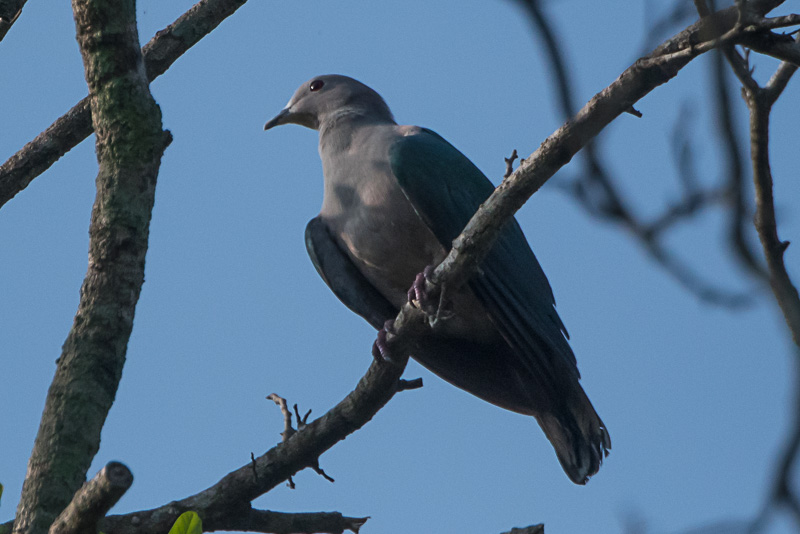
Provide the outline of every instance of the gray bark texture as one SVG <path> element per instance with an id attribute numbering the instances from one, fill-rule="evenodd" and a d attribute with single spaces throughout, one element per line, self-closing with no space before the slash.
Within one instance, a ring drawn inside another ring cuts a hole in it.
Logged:
<path id="1" fill-rule="evenodd" d="M 59 359 L 55 376 L 48 393 L 44 411 L 30 459 L 13 533 L 46 533 L 49 527 L 84 483 L 87 470 L 99 447 L 100 433 L 115 396 L 121 375 L 135 310 L 144 278 L 144 264 L 158 168 L 170 135 L 161 129 L 161 113 L 150 93 L 141 54 L 135 19 L 135 2 L 131 0 L 73 0 L 73 12 L 89 90 L 98 161 L 97 194 L 91 216 L 88 272 L 81 288 L 78 310 Z"/>

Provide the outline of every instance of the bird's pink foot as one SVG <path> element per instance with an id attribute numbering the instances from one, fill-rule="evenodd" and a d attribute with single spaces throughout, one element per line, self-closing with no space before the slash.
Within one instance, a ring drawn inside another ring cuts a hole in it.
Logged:
<path id="1" fill-rule="evenodd" d="M 423 311 L 427 314 L 430 326 L 435 328 L 439 324 L 440 320 L 446 320 L 452 316 L 452 312 L 444 309 L 447 303 L 445 296 L 445 286 L 441 285 L 439 289 L 433 294 L 429 294 L 426 288 L 427 283 L 432 281 L 434 270 L 434 266 L 430 265 L 425 267 L 422 273 L 417 274 L 414 282 L 408 292 L 408 299 L 411 304 Z"/>
<path id="2" fill-rule="evenodd" d="M 421 309 L 426 310 L 432 308 L 429 296 L 426 290 L 426 283 L 431 280 L 434 270 L 434 266 L 429 265 L 424 268 L 423 273 L 418 273 L 411 287 L 408 292 L 408 301 L 413 304 L 417 305 Z"/>
<path id="3" fill-rule="evenodd" d="M 387 320 L 382 328 L 378 331 L 377 336 L 372 348 L 372 354 L 376 361 L 383 362 L 383 361 L 394 362 L 387 344 L 387 333 L 393 333 L 394 320 Z"/>

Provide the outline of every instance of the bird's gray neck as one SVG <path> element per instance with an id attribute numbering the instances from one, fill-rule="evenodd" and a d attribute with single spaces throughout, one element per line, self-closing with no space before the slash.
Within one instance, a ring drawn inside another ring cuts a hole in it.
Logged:
<path id="1" fill-rule="evenodd" d="M 319 125 L 320 152 L 329 151 L 347 150 L 352 142 L 354 136 L 359 128 L 379 124 L 396 124 L 390 111 L 385 105 L 379 109 L 371 108 L 367 109 L 362 106 L 355 105 L 341 107 L 323 117 Z"/>

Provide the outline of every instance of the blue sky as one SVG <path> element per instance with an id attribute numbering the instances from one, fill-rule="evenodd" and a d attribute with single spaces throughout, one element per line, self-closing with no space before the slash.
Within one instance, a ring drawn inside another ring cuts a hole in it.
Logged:
<path id="1" fill-rule="evenodd" d="M 527 156 L 562 122 L 544 55 L 526 20 L 510 1 L 412 1 L 391 4 L 341 1 L 263 2 L 252 0 L 184 56 L 151 88 L 174 140 L 162 159 L 144 284 L 122 381 L 91 474 L 111 459 L 127 463 L 136 482 L 113 511 L 119 513 L 159 506 L 202 490 L 279 441 L 283 419 L 265 395 L 275 392 L 319 416 L 349 392 L 369 365 L 374 330 L 338 302 L 315 273 L 303 246 L 303 230 L 320 206 L 323 186 L 315 131 L 289 126 L 263 133 L 263 123 L 284 106 L 298 84 L 319 73 L 343 73 L 361 80 L 383 94 L 399 122 L 431 127 L 453 143 L 497 183 L 512 148 Z M 704 304 L 683 289 L 618 228 L 591 218 L 557 187 L 582 170 L 573 162 L 549 182 L 517 215 L 552 284 L 588 393 L 610 431 L 614 451 L 587 487 L 575 487 L 564 475 L 548 442 L 532 419 L 500 410 L 450 386 L 412 362 L 406 377 L 423 376 L 425 388 L 399 394 L 370 424 L 323 456 L 320 465 L 337 481 L 332 484 L 309 471 L 298 474 L 294 491 L 282 486 L 254 502 L 258 507 L 283 511 L 339 511 L 349 516 L 372 516 L 362 533 L 438 532 L 493 533 L 544 521 L 548 532 L 619 532 L 630 519 L 644 520 L 650 532 L 667 533 L 755 516 L 764 498 L 792 408 L 792 345 L 774 302 L 760 296 L 749 309 L 733 312 Z M 92 137 L 71 152 L 0 210 L 0 425 L 1 521 L 13 516 L 49 382 L 76 309 L 87 260 L 88 228 L 96 171 Z M 668 144 L 682 104 L 692 105 L 694 120 L 683 126 L 693 137 L 706 184 L 720 177 L 720 146 L 713 135 L 709 62 L 701 59 L 636 105 L 645 117 L 622 116 L 601 136 L 604 159 L 642 215 L 654 215 L 679 195 L 677 169 Z M 6 159 L 87 93 L 69 4 L 31 1 L 0 47 L 0 91 L 5 101 L 0 149 Z M 642 2 L 565 0 L 547 4 L 566 50 L 576 98 L 582 103 L 610 83 L 638 56 L 653 16 Z M 773 168 L 781 237 L 800 243 L 800 224 L 794 203 L 800 196 L 796 126 L 800 120 L 800 86 L 795 79 L 773 112 Z M 756 291 L 720 243 L 726 226 L 714 210 L 673 230 L 669 242 L 706 280 L 743 291 Z M 142 43 L 190 7 L 191 2 L 137 2 Z M 800 279 L 800 248 L 792 245 L 785 256 L 791 275 Z M 788 521 L 778 520 L 768 532 L 791 532 Z M 765 60 L 756 72 L 763 79 L 776 65 Z M 738 103 L 739 121 L 746 132 L 745 107 Z"/>

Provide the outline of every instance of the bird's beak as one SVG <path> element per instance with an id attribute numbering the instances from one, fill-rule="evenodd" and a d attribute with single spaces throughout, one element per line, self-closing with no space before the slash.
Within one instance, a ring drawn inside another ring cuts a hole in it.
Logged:
<path id="1" fill-rule="evenodd" d="M 288 107 L 283 109 L 273 118 L 266 123 L 264 127 L 265 131 L 280 125 L 285 124 L 291 121 L 291 113 Z"/>

